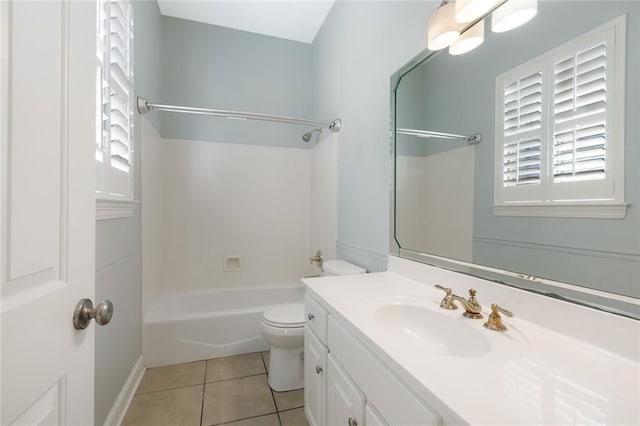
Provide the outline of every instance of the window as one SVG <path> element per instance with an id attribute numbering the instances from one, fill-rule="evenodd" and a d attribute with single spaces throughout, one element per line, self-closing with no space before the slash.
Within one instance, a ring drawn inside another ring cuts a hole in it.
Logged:
<path id="1" fill-rule="evenodd" d="M 98 0 L 97 27 L 97 57 L 98 63 L 96 79 L 96 116 L 97 120 L 96 149 L 96 191 L 99 199 L 122 200 L 133 200 L 133 194 L 133 12 L 130 0 Z M 113 205 L 109 208 L 113 211 Z"/>
<path id="2" fill-rule="evenodd" d="M 625 20 L 624 15 L 543 55 L 504 73 L 496 78 L 496 147 L 495 214 L 502 215 L 596 217 L 624 217 L 626 206 L 624 202 L 624 90 Z"/>

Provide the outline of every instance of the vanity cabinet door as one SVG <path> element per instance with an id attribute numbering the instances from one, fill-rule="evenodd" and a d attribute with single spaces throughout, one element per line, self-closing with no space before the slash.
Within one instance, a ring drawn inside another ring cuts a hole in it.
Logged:
<path id="1" fill-rule="evenodd" d="M 321 304 L 308 295 L 305 299 L 305 312 L 306 326 L 310 328 L 316 335 L 324 345 L 326 345 L 327 339 L 327 330 L 328 312 Z"/>
<path id="2" fill-rule="evenodd" d="M 327 358 L 327 411 L 326 415 L 327 425 L 332 426 L 365 426 L 365 397 L 347 375 L 338 365 L 330 353 Z"/>
<path id="3" fill-rule="evenodd" d="M 326 399 L 326 369 L 327 349 L 319 340 L 310 329 L 306 326 L 304 337 L 304 387 L 305 413 L 308 421 L 311 426 L 325 426 Z"/>

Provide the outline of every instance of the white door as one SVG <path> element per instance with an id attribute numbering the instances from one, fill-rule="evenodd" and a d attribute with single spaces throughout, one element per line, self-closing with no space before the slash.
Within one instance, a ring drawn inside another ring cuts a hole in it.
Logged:
<path id="1" fill-rule="evenodd" d="M 12 1 L 0 0 L 0 119 L 0 211 L 1 405 L 0 424 L 68 424 L 85 425 L 93 423 L 94 324 L 82 331 L 75 330 L 72 323 L 73 312 L 78 299 L 94 297 L 95 205 L 94 189 L 95 169 L 95 82 L 96 68 L 95 35 L 95 1 Z"/>

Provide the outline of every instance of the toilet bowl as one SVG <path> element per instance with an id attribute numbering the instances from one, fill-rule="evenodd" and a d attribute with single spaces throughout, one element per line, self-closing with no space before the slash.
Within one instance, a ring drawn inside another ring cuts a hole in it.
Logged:
<path id="1" fill-rule="evenodd" d="M 278 306 L 264 312 L 260 325 L 261 332 L 264 338 L 271 346 L 269 363 L 268 382 L 271 388 L 276 391 L 286 391 L 303 388 L 304 384 L 304 330 L 305 320 L 304 313 L 305 309 L 303 303 L 291 303 Z M 365 269 L 341 260 L 329 260 L 324 263 L 324 275 L 339 275 L 365 273 Z"/>
<path id="2" fill-rule="evenodd" d="M 303 374 L 304 362 L 303 358 L 304 344 L 304 303 L 293 303 L 281 305 L 264 312 L 260 326 L 262 334 L 271 347 L 270 353 L 268 381 L 270 387 L 276 391 L 285 391 L 303 388 Z"/>

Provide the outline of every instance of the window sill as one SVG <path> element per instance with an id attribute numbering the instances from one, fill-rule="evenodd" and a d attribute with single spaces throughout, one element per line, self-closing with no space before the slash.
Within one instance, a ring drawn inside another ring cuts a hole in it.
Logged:
<path id="1" fill-rule="evenodd" d="M 133 217 L 135 207 L 141 203 L 136 200 L 119 199 L 109 198 L 96 198 L 96 221 L 129 218 Z"/>
<path id="2" fill-rule="evenodd" d="M 595 218 L 622 219 L 626 216 L 626 211 L 629 205 L 625 203 L 593 204 L 579 203 L 581 204 L 497 204 L 492 206 L 496 216 L 521 216 L 544 217 L 556 217 L 561 218 L 565 217 L 578 218 Z"/>

